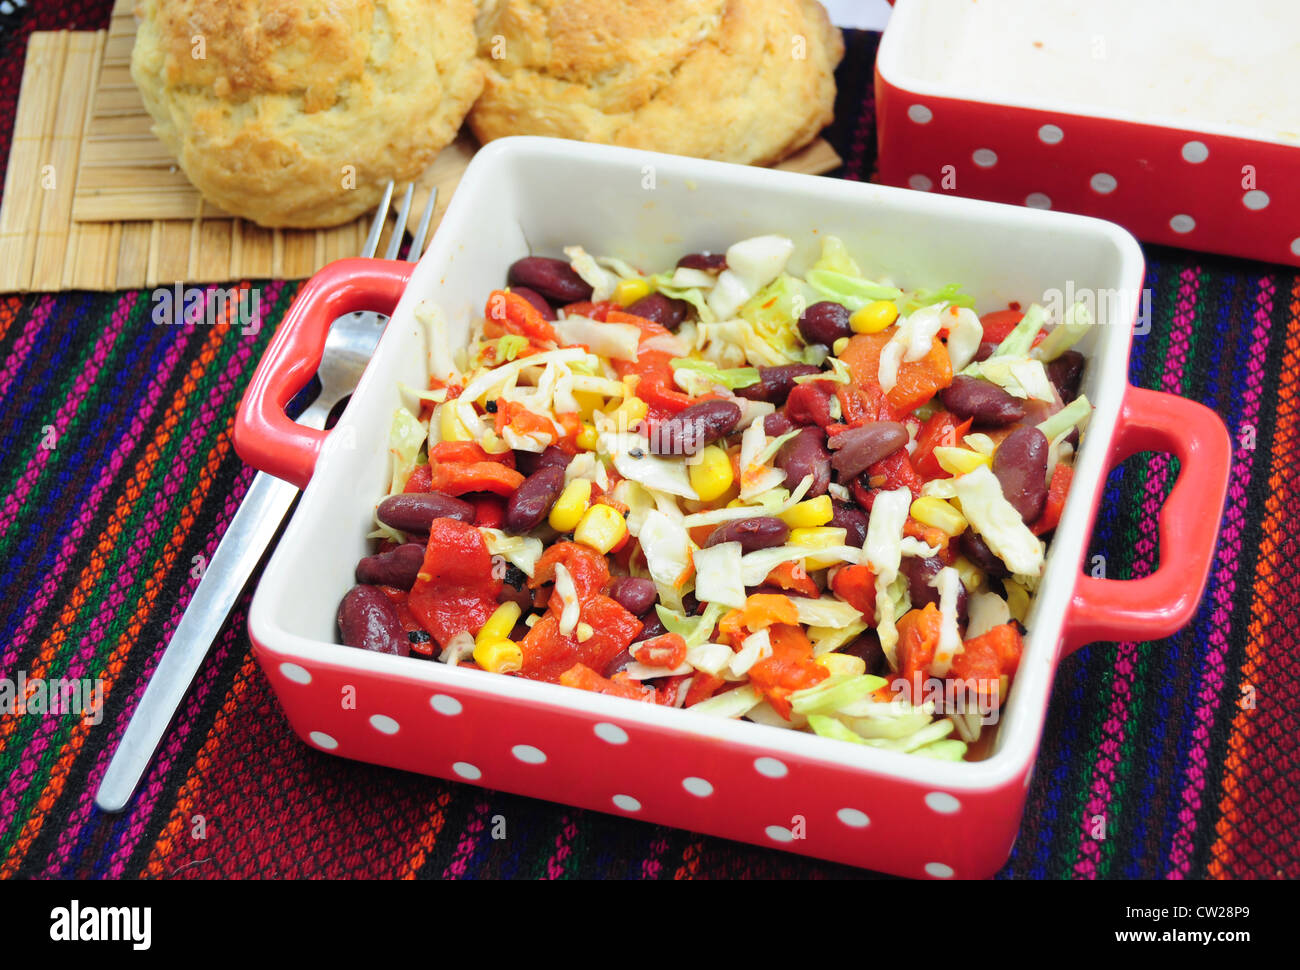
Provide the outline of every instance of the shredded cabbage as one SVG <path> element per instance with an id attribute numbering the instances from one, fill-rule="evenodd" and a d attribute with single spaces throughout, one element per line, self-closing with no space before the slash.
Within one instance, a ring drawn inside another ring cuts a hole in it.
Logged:
<path id="1" fill-rule="evenodd" d="M 389 435 L 389 450 L 393 460 L 390 494 L 395 494 L 403 490 L 410 475 L 415 469 L 420 452 L 428 437 L 428 428 L 404 407 L 399 406 L 394 412 Z"/>
<path id="2" fill-rule="evenodd" d="M 696 550 L 693 554 L 696 573 L 695 594 L 700 602 L 717 603 L 736 608 L 742 607 L 746 599 L 745 587 L 741 580 L 741 544 L 737 542 L 727 542 Z"/>
<path id="3" fill-rule="evenodd" d="M 1004 497 L 998 480 L 987 466 L 983 466 L 957 478 L 954 485 L 964 516 L 989 547 L 1007 566 L 1012 572 L 1035 576 L 1040 575 L 1043 567 L 1043 545 L 1024 523 L 1019 513 Z"/>

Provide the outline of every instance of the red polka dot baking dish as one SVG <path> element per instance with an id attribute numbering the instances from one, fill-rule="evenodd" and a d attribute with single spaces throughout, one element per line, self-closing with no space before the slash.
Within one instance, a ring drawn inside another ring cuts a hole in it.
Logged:
<path id="1" fill-rule="evenodd" d="M 1262 0 L 1230 9 L 1215 0 L 1072 0 L 1050 3 L 1028 0 L 898 0 L 879 48 L 876 71 L 880 180 L 889 185 L 1089 215 L 1118 222 L 1145 241 L 1300 266 L 1300 115 L 1299 8 L 1288 0 Z"/>
<path id="2" fill-rule="evenodd" d="M 307 283 L 276 332 L 240 406 L 235 445 L 246 462 L 306 488 L 256 591 L 248 621 L 255 652 L 294 730 L 308 746 L 344 757 L 773 847 L 910 877 L 982 878 L 998 870 L 1015 841 L 1058 662 L 1081 645 L 1098 640 L 1149 640 L 1169 635 L 1191 619 L 1214 551 L 1229 470 L 1230 438 L 1216 415 L 1197 403 L 1128 385 L 1127 363 L 1145 275 L 1142 254 L 1130 234 L 1110 223 L 1073 215 L 692 159 L 540 138 L 507 138 L 483 148 L 472 162 L 427 253 L 417 265 L 371 260 L 336 261 Z M 335 617 L 390 483 L 389 430 L 406 389 L 428 387 L 433 347 L 416 306 L 436 304 L 461 345 L 516 259 L 556 255 L 575 245 L 649 271 L 762 234 L 790 239 L 789 272 L 805 273 L 832 234 L 872 273 L 907 287 L 937 287 L 960 280 L 980 312 L 1051 300 L 1062 292 L 1098 295 L 1097 312 L 1077 346 L 1087 360 L 1081 384 L 1094 409 L 1075 460 L 1073 479 L 1026 622 L 1023 655 L 991 740 L 976 760 L 935 760 L 812 734 L 443 663 L 341 646 Z M 1082 565 L 1106 473 L 1128 455 L 1150 449 L 1174 454 L 1181 469 L 1159 517 L 1160 566 L 1149 575 L 1126 582 L 1084 574 Z M 330 320 L 363 308 L 392 314 L 382 341 L 339 424 L 328 433 L 302 428 L 283 409 L 318 366 Z"/>

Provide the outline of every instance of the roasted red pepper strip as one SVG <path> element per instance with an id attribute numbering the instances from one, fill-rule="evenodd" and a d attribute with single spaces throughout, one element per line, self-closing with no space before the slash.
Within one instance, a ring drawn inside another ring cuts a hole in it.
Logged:
<path id="1" fill-rule="evenodd" d="M 970 432 L 972 418 L 959 422 L 956 417 L 949 412 L 940 410 L 934 413 L 922 426 L 917 436 L 917 446 L 911 458 L 914 468 L 927 479 L 951 477 L 939 464 L 934 455 L 934 448 L 939 447 L 961 447 L 963 437 Z"/>
<path id="2" fill-rule="evenodd" d="M 783 563 L 771 570 L 765 580 L 765 585 L 776 586 L 785 590 L 797 592 L 812 598 L 817 598 L 821 594 L 818 586 L 801 563 L 792 561 Z M 705 528 L 713 529 L 713 525 Z"/>
<path id="3" fill-rule="evenodd" d="M 554 581 L 556 563 L 563 563 L 573 579 L 578 599 L 580 604 L 593 596 L 600 594 L 609 580 L 609 570 L 605 558 L 589 547 L 575 542 L 568 541 L 557 543 L 547 548 L 539 559 L 528 585 L 534 589 Z"/>
<path id="4" fill-rule="evenodd" d="M 831 588 L 836 595 L 859 611 L 869 622 L 875 617 L 875 575 L 867 565 L 848 565 L 839 569 L 834 575 L 831 581 Z"/>
<path id="5" fill-rule="evenodd" d="M 906 487 L 910 489 L 914 498 L 919 497 L 924 481 L 913 467 L 906 449 L 900 448 L 884 459 L 868 468 L 867 475 L 875 487 L 885 491 Z M 875 482 L 878 476 L 882 479 L 877 486 Z"/>
<path id="6" fill-rule="evenodd" d="M 692 679 L 691 685 L 688 689 L 683 706 L 690 707 L 713 696 L 715 692 L 727 683 L 724 679 L 697 670 Z"/>
<path id="7" fill-rule="evenodd" d="M 657 695 L 653 688 L 649 688 L 627 681 L 613 680 L 603 677 L 590 668 L 578 662 L 559 675 L 558 681 L 561 685 L 644 702 L 657 702 Z"/>
<path id="8" fill-rule="evenodd" d="M 499 436 L 507 425 L 520 434 L 539 432 L 549 435 L 553 439 L 556 435 L 556 430 L 550 419 L 532 412 L 518 401 L 500 402 L 494 420 L 494 430 Z"/>
<path id="9" fill-rule="evenodd" d="M 933 603 L 927 603 L 924 609 L 913 609 L 904 614 L 897 622 L 898 638 L 896 653 L 899 673 L 910 686 L 919 686 L 921 678 L 925 677 L 939 642 L 941 615 Z"/>
<path id="10" fill-rule="evenodd" d="M 403 490 L 405 492 L 429 492 L 432 480 L 431 470 L 429 464 L 417 465 L 408 478 Z"/>
<path id="11" fill-rule="evenodd" d="M 485 316 L 504 325 L 510 332 L 523 336 L 533 341 L 557 343 L 558 338 L 553 328 L 525 298 L 507 290 L 495 290 L 490 294 L 485 309 Z"/>
<path id="12" fill-rule="evenodd" d="M 947 678 L 967 685 L 968 689 L 980 697 L 999 703 L 1011 678 L 1016 672 L 1023 650 L 1023 641 L 1014 623 L 1007 623 L 993 628 L 980 636 L 965 641 L 962 652 L 955 656 Z"/>
<path id="13" fill-rule="evenodd" d="M 491 558 L 481 534 L 476 527 L 451 519 L 434 519 L 431 525 L 423 566 L 408 598 L 409 609 L 421 625 L 444 647 L 457 634 L 463 632 L 476 633 L 496 608 L 502 580 L 493 577 Z"/>
<path id="14" fill-rule="evenodd" d="M 768 628 L 773 654 L 753 665 L 749 672 L 751 684 L 763 694 L 774 709 L 787 721 L 791 717 L 790 694 L 814 686 L 829 675 L 829 670 L 813 660 L 813 646 L 800 626 L 777 623 Z"/>
<path id="15" fill-rule="evenodd" d="M 1041 516 L 1030 528 L 1034 535 L 1042 535 L 1054 529 L 1058 524 L 1069 490 L 1073 473 L 1073 467 L 1059 462 L 1054 468 L 1048 491 L 1047 501 Z"/>
<path id="16" fill-rule="evenodd" d="M 639 662 L 648 666 L 673 669 L 685 662 L 688 645 L 682 635 L 675 633 L 667 633 L 640 642 L 631 647 L 631 653 Z"/>
<path id="17" fill-rule="evenodd" d="M 433 445 L 430 451 L 430 459 L 436 462 L 469 463 L 485 461 L 494 461 L 513 469 L 515 465 L 514 453 L 510 450 L 497 454 L 488 453 L 477 443 L 470 441 L 444 441 Z"/>
<path id="18" fill-rule="evenodd" d="M 487 491 L 506 497 L 511 496 L 523 481 L 525 476 L 515 470 L 495 461 L 479 461 L 475 462 L 436 462 L 431 467 L 430 489 L 453 497 L 468 492 Z"/>
<path id="19" fill-rule="evenodd" d="M 603 671 L 628 646 L 642 630 L 642 623 L 613 599 L 597 594 L 581 604 L 581 621 L 592 627 L 592 636 L 580 642 L 575 635 L 565 635 L 560 632 L 558 614 L 553 600 L 551 610 L 538 621 L 520 643 L 523 654 L 522 676 L 532 679 L 556 682 L 562 673 L 578 663 Z"/>

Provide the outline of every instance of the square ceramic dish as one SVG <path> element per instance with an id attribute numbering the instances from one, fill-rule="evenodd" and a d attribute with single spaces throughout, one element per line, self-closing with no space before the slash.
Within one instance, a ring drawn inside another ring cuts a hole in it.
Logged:
<path id="1" fill-rule="evenodd" d="M 907 876 L 982 877 L 998 869 L 1014 842 L 1057 662 L 1064 653 L 1091 639 L 1159 638 L 1187 622 L 1199 599 L 1214 546 L 1228 474 L 1229 443 L 1220 420 L 1198 404 L 1128 386 L 1125 372 L 1144 263 L 1133 238 L 1109 223 L 1073 216 L 698 160 L 538 138 L 495 141 L 476 155 L 425 257 L 417 265 L 359 260 L 333 263 L 308 283 L 282 323 L 239 409 L 235 441 L 244 460 L 307 489 L 257 588 L 249 620 L 255 650 L 296 732 L 309 744 L 338 755 L 790 850 Z M 555 254 L 571 243 L 648 268 L 670 265 L 681 255 L 773 231 L 798 242 L 791 269 L 799 272 L 817 258 L 822 233 L 839 235 L 862 265 L 909 287 L 961 281 L 983 310 L 1036 300 L 1055 287 L 1122 293 L 1120 319 L 1085 336 L 1085 391 L 1096 407 L 1032 616 L 1026 649 L 991 755 L 978 763 L 944 763 L 773 728 L 419 660 L 369 653 L 335 644 L 334 612 L 366 547 L 374 506 L 388 486 L 387 428 L 399 400 L 398 383 L 425 385 L 428 347 L 412 310 L 420 299 L 435 300 L 462 329 L 481 314 L 487 293 L 503 284 L 509 263 L 527 254 Z M 1145 579 L 1120 583 L 1081 576 L 1080 567 L 1104 475 L 1123 456 L 1150 448 L 1178 455 L 1182 471 L 1161 517 L 1161 567 Z M 315 370 L 330 320 L 362 307 L 392 313 L 388 329 L 340 424 L 329 434 L 302 429 L 282 409 Z M 355 708 L 340 703 L 345 685 L 355 689 Z"/>
<path id="2" fill-rule="evenodd" d="M 1217 0 L 980 0 L 897 0 L 875 61 L 880 178 L 885 184 L 1090 215 L 1119 222 L 1145 241 L 1300 265 L 1300 120 L 1300 9 L 1290 0 L 1250 0 L 1227 8 Z"/>

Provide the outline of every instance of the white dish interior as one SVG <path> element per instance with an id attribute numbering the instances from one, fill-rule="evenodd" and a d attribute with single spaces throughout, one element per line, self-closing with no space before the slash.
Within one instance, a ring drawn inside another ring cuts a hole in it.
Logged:
<path id="1" fill-rule="evenodd" d="M 488 292 L 503 285 L 508 264 L 526 254 L 558 255 L 563 245 L 581 244 L 591 253 L 621 257 L 648 271 L 671 265 L 685 252 L 723 249 L 736 240 L 770 231 L 788 235 L 798 243 L 791 270 L 802 271 L 818 256 L 822 234 L 839 235 L 865 271 L 910 287 L 961 282 L 982 311 L 1043 300 L 1049 290 L 1119 290 L 1123 305 L 1136 306 L 1143 278 L 1143 259 L 1133 238 L 1112 224 L 1082 217 L 789 173 L 539 138 L 496 141 L 477 154 L 342 420 L 322 454 L 314 476 L 261 581 L 249 617 L 255 639 L 278 655 L 419 679 L 447 690 L 475 691 L 718 739 L 967 790 L 987 789 L 1015 775 L 1031 759 L 1041 727 L 1065 615 L 1085 547 L 1091 500 L 1105 474 L 1105 460 L 1124 391 L 1132 314 L 1121 324 L 1094 327 L 1079 348 L 1090 357 L 1084 388 L 1097 409 L 1077 463 L 1074 485 L 1029 622 L 1030 635 L 991 758 L 975 763 L 945 763 L 831 741 L 813 735 L 630 702 L 561 687 L 336 646 L 333 616 L 368 542 L 373 510 L 388 486 L 387 428 L 400 399 L 397 382 L 423 387 L 427 380 L 427 338 L 412 314 L 416 301 L 433 298 L 462 327 L 481 314 Z"/>
<path id="2" fill-rule="evenodd" d="M 1243 0 L 1227 6 L 1215 0 L 981 0 L 898 0 L 880 49 L 878 67 L 891 84 L 922 94 L 1110 118 L 1288 144 L 1300 142 L 1300 6 L 1292 0 Z"/>

